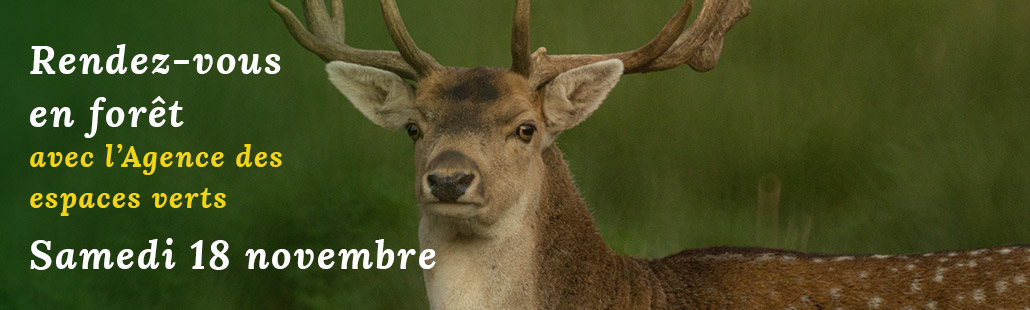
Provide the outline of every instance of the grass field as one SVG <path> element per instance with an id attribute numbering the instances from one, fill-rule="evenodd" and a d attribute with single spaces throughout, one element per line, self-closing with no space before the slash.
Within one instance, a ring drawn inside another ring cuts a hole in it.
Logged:
<path id="1" fill-rule="evenodd" d="M 297 45 L 265 2 L 185 1 L 171 3 L 116 1 L 105 3 L 12 2 L 13 15 L 3 21 L 5 29 L 18 29 L 5 38 L 3 128 L 6 133 L 1 264 L 6 268 L 0 284 L 0 308 L 425 308 L 421 270 L 245 270 L 245 248 L 369 248 L 381 237 L 393 248 L 417 248 L 417 217 L 412 190 L 412 146 L 403 132 L 386 132 L 364 119 L 326 80 L 322 61 Z M 927 1 L 835 2 L 800 0 L 795 1 L 754 1 L 751 15 L 729 33 L 720 65 L 708 74 L 685 69 L 624 77 L 595 116 L 558 139 L 604 238 L 618 253 L 655 258 L 687 248 L 720 245 L 784 247 L 826 253 L 906 253 L 1030 243 L 1030 1 Z M 533 1 L 532 46 L 546 46 L 551 54 L 612 52 L 632 49 L 648 41 L 682 3 L 670 0 L 639 2 L 605 1 Z M 415 41 L 443 64 L 461 66 L 508 66 L 508 37 L 512 4 L 481 1 L 398 1 Z M 60 53 L 112 53 L 124 42 L 131 53 L 167 53 L 184 58 L 196 54 L 281 54 L 282 72 L 276 75 L 199 75 L 184 68 L 163 76 L 29 76 L 33 45 L 51 45 Z M 35 151 L 101 151 L 104 143 L 122 143 L 153 151 L 240 151 L 244 143 L 285 154 L 283 168 L 165 169 L 150 177 L 128 169 L 32 169 L 23 163 Z M 173 237 L 180 266 L 171 271 L 29 271 L 29 243 L 40 238 L 54 241 L 56 247 L 143 248 L 147 239 Z M 83 139 L 87 116 L 70 129 L 33 128 L 24 121 L 34 106 L 69 106 L 84 117 L 95 96 L 106 96 L 111 105 L 142 106 L 158 95 L 183 102 L 186 125 L 180 128 L 106 128 L 95 139 Z M 83 210 L 63 219 L 56 211 L 31 209 L 25 202 L 34 192 L 194 192 L 206 188 L 228 194 L 229 206 L 221 210 Z M 375 1 L 347 1 L 348 43 L 361 48 L 392 49 Z M 756 198 L 760 177 L 775 174 L 783 184 L 778 237 L 756 237 Z M 197 239 L 230 241 L 233 263 L 227 271 L 192 271 L 190 244 Z"/>

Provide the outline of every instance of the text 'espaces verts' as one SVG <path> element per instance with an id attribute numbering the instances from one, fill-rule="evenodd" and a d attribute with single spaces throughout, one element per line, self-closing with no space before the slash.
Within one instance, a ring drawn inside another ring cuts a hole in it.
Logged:
<path id="1" fill-rule="evenodd" d="M 33 193 L 30 197 L 30 206 L 34 209 L 61 209 L 60 216 L 66 217 L 70 215 L 68 211 L 76 208 L 81 209 L 137 209 L 141 206 L 140 193 Z M 172 209 L 206 209 L 223 209 L 227 204 L 227 194 L 218 192 L 211 193 L 207 187 L 202 192 L 168 193 L 152 193 L 153 207 L 157 209 L 168 207 Z"/>

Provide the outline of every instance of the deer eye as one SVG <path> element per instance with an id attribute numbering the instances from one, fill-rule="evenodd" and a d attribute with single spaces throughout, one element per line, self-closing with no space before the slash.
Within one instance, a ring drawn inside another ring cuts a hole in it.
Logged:
<path id="1" fill-rule="evenodd" d="M 518 127 L 517 132 L 518 137 L 523 141 L 527 143 L 531 141 L 534 134 L 536 130 L 536 126 L 529 124 L 523 124 Z"/>
<path id="2" fill-rule="evenodd" d="M 408 123 L 405 127 L 407 133 L 409 137 L 413 140 L 417 140 L 421 137 L 422 133 L 420 128 L 416 124 L 412 123 Z"/>

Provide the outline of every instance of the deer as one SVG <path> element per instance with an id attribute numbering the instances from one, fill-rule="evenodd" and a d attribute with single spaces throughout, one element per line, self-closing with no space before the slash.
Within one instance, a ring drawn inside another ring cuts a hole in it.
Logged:
<path id="1" fill-rule="evenodd" d="M 690 249 L 656 260 L 616 254 L 602 239 L 556 142 L 561 133 L 575 126 L 595 112 L 622 75 L 668 70 L 686 64 L 699 73 L 713 69 L 720 57 L 725 34 L 751 11 L 749 0 L 705 0 L 696 20 L 686 27 L 693 1 L 686 2 L 653 38 L 638 49 L 619 53 L 548 55 L 545 47 L 529 53 L 529 0 L 515 0 L 511 42 L 511 67 L 445 67 L 413 43 L 394 0 L 379 0 L 387 29 L 397 51 L 355 49 L 344 42 L 345 22 L 341 0 L 331 0 L 331 11 L 322 0 L 302 0 L 306 26 L 283 4 L 267 0 L 297 43 L 325 60 L 329 80 L 370 122 L 389 130 L 404 130 L 414 143 L 415 193 L 420 218 L 418 232 L 420 248 L 436 250 L 436 266 L 423 272 L 427 298 L 431 309 L 472 309 L 495 308 L 532 309 L 962 309 L 986 308 L 1030 309 L 1030 245 L 906 255 L 833 255 L 747 247 L 715 247 Z"/>

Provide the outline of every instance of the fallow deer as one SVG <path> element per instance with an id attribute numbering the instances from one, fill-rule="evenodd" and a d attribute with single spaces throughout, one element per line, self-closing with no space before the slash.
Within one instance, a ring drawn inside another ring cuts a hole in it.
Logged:
<path id="1" fill-rule="evenodd" d="M 513 60 L 511 68 L 447 68 L 417 47 L 405 28 L 394 0 L 379 0 L 389 33 L 399 52 L 357 49 L 344 44 L 344 20 L 341 0 L 333 0 L 331 12 L 321 0 L 304 0 L 307 29 L 286 7 L 269 0 L 297 42 L 327 61 L 329 79 L 371 122 L 391 130 L 404 129 L 414 142 L 415 191 L 421 216 L 419 231 L 420 246 L 437 250 L 436 267 L 423 272 L 428 298 L 433 309 L 533 308 L 652 309 L 913 309 L 1030 308 L 1030 247 L 1018 246 L 916 255 L 869 255 L 835 256 L 769 249 L 722 247 L 688 250 L 660 259 L 642 259 L 616 254 L 604 243 L 572 180 L 567 165 L 554 141 L 560 133 L 582 122 L 597 108 L 622 75 L 667 70 L 686 63 L 698 71 L 712 70 L 719 58 L 724 34 L 750 11 L 749 0 L 707 0 L 692 26 L 684 30 L 691 7 L 689 0 L 650 42 L 636 50 L 611 54 L 550 56 L 544 48 L 529 53 L 529 0 L 516 0 L 511 45 Z M 417 88 L 403 80 L 417 81 Z"/>

